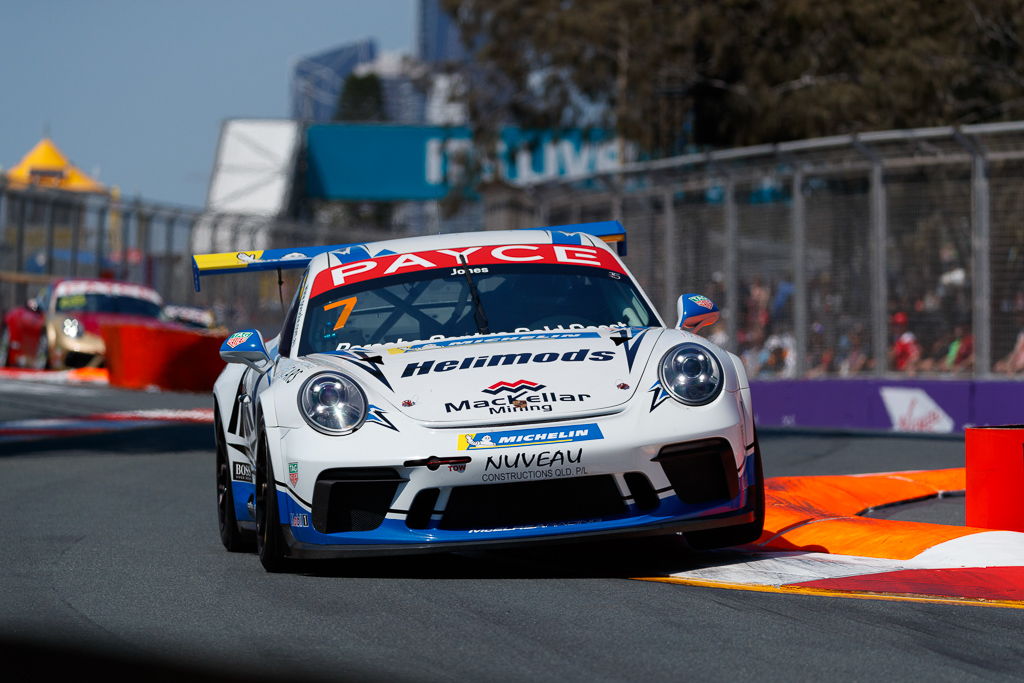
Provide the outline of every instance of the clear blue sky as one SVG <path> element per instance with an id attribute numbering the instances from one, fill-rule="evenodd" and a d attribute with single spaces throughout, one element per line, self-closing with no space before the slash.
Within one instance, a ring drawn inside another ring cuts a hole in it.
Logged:
<path id="1" fill-rule="evenodd" d="M 99 169 L 101 182 L 119 186 L 125 195 L 198 207 L 204 202 L 221 121 L 233 117 L 288 117 L 291 64 L 298 58 L 361 38 L 376 37 L 379 50 L 412 52 L 415 46 L 416 0 L 150 0 L 33 0 L 4 3 L 0 16 L 0 167 L 10 168 L 40 139 L 46 125 L 58 146 L 87 174 Z"/>

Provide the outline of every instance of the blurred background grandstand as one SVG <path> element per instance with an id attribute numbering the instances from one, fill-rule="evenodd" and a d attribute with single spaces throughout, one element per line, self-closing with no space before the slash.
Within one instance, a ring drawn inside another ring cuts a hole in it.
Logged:
<path id="1" fill-rule="evenodd" d="M 0 306 L 19 306 L 40 284 L 68 275 L 122 278 L 158 286 L 168 301 L 212 307 L 229 327 L 253 320 L 275 333 L 282 305 L 276 276 L 215 279 L 198 294 L 192 290 L 191 253 L 386 239 L 410 234 L 527 227 L 619 218 L 630 234 L 627 262 L 667 319 L 674 320 L 675 298 L 684 291 L 700 291 L 720 303 L 724 321 L 710 335 L 742 358 L 758 379 L 911 375 L 946 377 L 1007 376 L 1024 372 L 1024 165 L 1023 3 L 895 3 L 881 10 L 824 7 L 814 13 L 798 2 L 749 12 L 728 2 L 705 8 L 631 0 L 576 3 L 419 0 L 414 55 L 382 51 L 371 37 L 294 61 L 290 86 L 290 118 L 224 120 L 203 210 L 128 199 L 77 171 L 48 138 L 0 178 Z M 775 53 L 791 56 L 783 65 L 769 59 Z M 285 300 L 295 278 L 285 275 Z M 728 53 L 727 46 L 761 46 Z"/>

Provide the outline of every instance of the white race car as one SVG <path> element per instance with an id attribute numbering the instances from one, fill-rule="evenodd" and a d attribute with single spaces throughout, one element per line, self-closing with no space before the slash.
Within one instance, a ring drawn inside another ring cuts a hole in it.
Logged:
<path id="1" fill-rule="evenodd" d="M 718 307 L 706 297 L 689 293 L 679 297 L 677 328 L 667 327 L 608 242 L 623 248 L 625 232 L 616 221 L 541 229 L 438 235 L 359 244 L 194 256 L 196 286 L 200 275 L 306 267 L 277 339 L 266 342 L 254 328 L 233 333 L 220 350 L 229 364 L 214 386 L 220 530 L 223 544 L 232 551 L 255 547 L 267 571 L 286 571 L 291 559 L 426 552 L 683 532 L 691 546 L 705 548 L 753 542 L 763 531 L 763 479 L 747 378 L 738 358 L 690 331 L 718 320 Z"/>

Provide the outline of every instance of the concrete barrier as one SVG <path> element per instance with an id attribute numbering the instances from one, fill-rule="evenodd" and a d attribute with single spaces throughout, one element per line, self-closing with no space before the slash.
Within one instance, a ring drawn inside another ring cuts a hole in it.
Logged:
<path id="1" fill-rule="evenodd" d="M 213 384 L 225 364 L 219 357 L 219 348 L 224 338 L 223 334 L 175 328 L 159 325 L 105 325 L 100 329 L 106 345 L 106 360 L 110 385 L 134 389 L 158 388 L 167 390 L 204 392 L 212 390 Z"/>

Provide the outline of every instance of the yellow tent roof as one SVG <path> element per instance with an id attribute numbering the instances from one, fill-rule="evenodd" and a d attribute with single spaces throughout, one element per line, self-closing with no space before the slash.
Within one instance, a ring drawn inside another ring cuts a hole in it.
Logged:
<path id="1" fill-rule="evenodd" d="M 100 183 L 90 177 L 72 164 L 50 138 L 43 138 L 25 155 L 19 163 L 6 172 L 8 182 L 14 185 L 34 185 L 72 191 L 106 193 L 107 189 Z"/>

